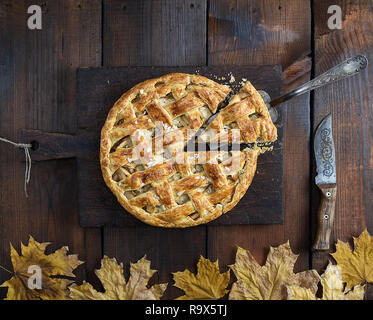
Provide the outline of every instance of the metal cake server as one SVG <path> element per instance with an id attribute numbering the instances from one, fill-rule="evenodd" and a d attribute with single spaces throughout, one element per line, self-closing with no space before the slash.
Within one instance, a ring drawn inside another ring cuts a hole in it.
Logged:
<path id="1" fill-rule="evenodd" d="M 273 122 L 275 123 L 278 118 L 278 112 L 274 107 L 292 98 L 303 94 L 326 85 L 346 78 L 354 75 L 365 69 L 368 65 L 368 61 L 366 57 L 362 55 L 357 55 L 357 56 L 350 58 L 330 69 L 324 73 L 309 81 L 297 88 L 275 99 L 271 100 L 268 94 L 264 91 L 261 92 L 262 97 L 268 108 Z"/>
<path id="2" fill-rule="evenodd" d="M 308 82 L 307 82 L 296 89 L 272 100 L 267 92 L 260 90 L 258 91 L 266 104 L 272 119 L 273 123 L 276 123 L 278 119 L 278 110 L 274 107 L 292 98 L 303 94 L 326 85 L 346 78 L 354 75 L 365 69 L 368 65 L 368 61 L 366 57 L 362 55 L 358 55 L 348 59 Z M 189 140 L 184 149 L 185 151 L 193 145 L 198 137 L 202 134 L 210 123 L 217 117 L 219 113 L 226 105 L 222 103 L 218 108 L 215 114 L 214 114 L 207 119 L 204 124 Z"/>
<path id="3" fill-rule="evenodd" d="M 313 247 L 314 250 L 328 250 L 330 245 L 330 236 L 333 225 L 335 213 L 335 206 L 337 189 L 336 178 L 336 166 L 335 151 L 332 130 L 332 116 L 330 114 L 324 118 L 317 128 L 314 139 L 314 152 L 316 161 L 317 175 L 315 178 L 315 183 L 321 191 L 321 200 L 317 215 L 317 220 L 318 224 L 315 241 Z"/>

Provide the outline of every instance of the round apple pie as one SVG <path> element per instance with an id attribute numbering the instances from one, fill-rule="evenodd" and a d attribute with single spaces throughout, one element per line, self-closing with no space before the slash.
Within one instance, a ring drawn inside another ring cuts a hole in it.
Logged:
<path id="1" fill-rule="evenodd" d="M 239 92 L 228 99 L 231 90 L 228 86 L 217 83 L 203 76 L 178 73 L 173 73 L 140 83 L 122 95 L 109 112 L 101 133 L 100 160 L 104 180 L 122 206 L 133 215 L 147 224 L 163 227 L 188 227 L 206 223 L 231 210 L 243 196 L 252 182 L 256 169 L 257 159 L 260 151 L 256 148 L 210 151 L 211 149 L 184 150 L 187 142 L 216 110 L 223 103 L 227 104 L 206 129 L 200 140 L 210 143 L 251 143 L 276 141 L 277 131 L 271 120 L 268 110 L 260 95 L 248 81 Z"/>

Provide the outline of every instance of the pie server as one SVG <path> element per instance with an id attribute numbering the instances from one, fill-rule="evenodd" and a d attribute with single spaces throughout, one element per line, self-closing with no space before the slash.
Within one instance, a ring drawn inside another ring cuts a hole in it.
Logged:
<path id="1" fill-rule="evenodd" d="M 332 116 L 330 114 L 324 118 L 317 128 L 314 138 L 314 152 L 316 163 L 317 176 L 315 178 L 315 182 L 321 192 L 321 200 L 317 215 L 317 229 L 315 241 L 313 247 L 314 250 L 329 250 L 330 236 L 333 226 L 335 211 L 335 207 L 337 187 L 336 182 L 336 170 L 335 151 L 332 130 Z"/>
<path id="2" fill-rule="evenodd" d="M 368 65 L 368 61 L 366 57 L 362 55 L 357 55 L 357 56 L 350 58 L 330 69 L 324 73 L 295 89 L 279 97 L 272 100 L 271 99 L 268 93 L 262 90 L 258 90 L 267 106 L 273 123 L 275 123 L 278 119 L 278 110 L 274 107 L 290 99 L 326 85 L 346 78 L 354 75 L 365 69 Z M 207 119 L 204 124 L 191 138 L 185 146 L 185 151 L 190 150 L 198 150 L 189 144 L 194 144 L 196 140 L 205 130 L 210 123 L 216 118 L 219 113 L 227 104 L 221 104 L 218 108 L 215 114 L 214 114 Z M 243 149 L 242 145 L 235 150 Z M 231 150 L 232 146 L 230 143 L 228 149 Z M 213 150 L 212 146 L 207 148 Z"/>

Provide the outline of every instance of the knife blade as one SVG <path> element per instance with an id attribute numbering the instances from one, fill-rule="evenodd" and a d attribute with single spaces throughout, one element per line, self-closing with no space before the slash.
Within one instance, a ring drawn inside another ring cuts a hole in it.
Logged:
<path id="1" fill-rule="evenodd" d="M 317 129 L 314 138 L 314 150 L 316 165 L 317 176 L 315 178 L 315 183 L 321 191 L 321 199 L 317 214 L 317 227 L 315 241 L 313 247 L 314 250 L 328 250 L 330 246 L 330 235 L 332 230 L 335 213 L 335 206 L 337 190 L 336 171 L 335 151 L 332 128 L 332 115 L 330 114 L 322 120 Z"/>

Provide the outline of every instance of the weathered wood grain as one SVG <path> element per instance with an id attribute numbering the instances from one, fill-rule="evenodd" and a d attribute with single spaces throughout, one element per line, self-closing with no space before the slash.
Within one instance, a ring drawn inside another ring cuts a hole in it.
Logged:
<path id="1" fill-rule="evenodd" d="M 104 59 L 105 65 L 133 65 L 204 65 L 206 61 L 206 0 L 187 1 L 128 1 L 124 3 L 120 1 L 108 1 L 104 0 L 104 21 L 105 25 L 103 37 L 104 45 Z M 134 261 L 149 251 L 149 257 L 153 260 L 152 268 L 161 270 L 160 281 L 172 283 L 170 273 L 186 268 L 192 268 L 198 260 L 200 254 L 206 255 L 206 227 L 202 226 L 187 230 L 163 230 L 140 226 L 133 228 L 105 228 L 104 237 L 104 248 L 105 254 L 116 257 L 127 265 L 129 261 Z M 164 298 L 171 298 L 179 295 L 180 291 L 174 287 L 169 286 Z"/>
<path id="2" fill-rule="evenodd" d="M 311 51 L 310 41 L 311 33 L 311 10 L 309 1 L 227 1 L 211 0 L 209 10 L 208 32 L 209 46 L 208 51 L 210 64 L 219 65 L 235 65 L 250 64 L 257 65 L 270 63 L 282 65 L 284 69 L 289 66 L 296 60 L 303 58 Z M 285 221 L 283 225 L 260 226 L 229 226 L 208 227 L 208 254 L 210 258 L 218 258 L 222 265 L 233 264 L 235 252 L 237 245 L 250 250 L 258 261 L 264 263 L 270 245 L 275 246 L 289 240 L 294 251 L 300 254 L 296 268 L 305 270 L 308 266 L 309 252 L 309 181 L 310 177 L 309 170 L 310 160 L 309 145 L 310 123 L 309 94 L 294 99 L 281 106 L 284 119 L 284 186 L 285 197 L 284 202 Z M 304 77 L 292 81 L 292 86 L 297 86 Z"/>
<path id="3" fill-rule="evenodd" d="M 373 132 L 373 114 L 372 110 L 373 92 L 373 84 L 371 80 L 373 73 L 373 67 L 370 62 L 367 69 L 359 75 L 317 90 L 315 93 L 313 123 L 315 128 L 325 115 L 331 112 L 333 117 L 333 133 L 336 151 L 337 175 L 337 183 L 338 187 L 334 228 L 331 240 L 332 244 L 338 239 L 349 241 L 366 227 L 372 234 L 373 230 Z M 373 9 L 371 1 L 327 1 L 314 1 L 313 11 L 318 13 L 314 15 L 315 33 L 315 75 L 319 75 L 331 67 L 356 54 L 365 54 L 369 61 L 373 62 Z M 327 12 L 329 5 L 338 5 L 342 8 L 343 22 L 341 30 L 330 30 L 326 24 L 330 15 Z M 313 254 L 313 266 L 320 270 L 325 268 L 330 257 L 328 252 L 316 253 Z M 312 200 L 312 206 L 314 218 L 318 207 L 320 195 L 318 191 L 314 189 Z M 336 247 L 332 246 L 330 252 L 334 252 Z"/>
<path id="4" fill-rule="evenodd" d="M 148 65 L 158 66 L 165 65 L 171 66 L 198 65 L 205 64 L 206 54 L 206 0 L 182 0 L 130 1 L 114 0 L 108 1 L 104 0 L 104 9 L 103 60 L 105 66 Z"/>
<path id="5" fill-rule="evenodd" d="M 284 69 L 301 57 L 311 52 L 311 31 L 310 27 L 311 21 L 310 0 L 288 0 L 284 1 L 262 0 L 236 0 L 232 1 L 224 0 L 211 0 L 208 15 L 208 61 L 210 65 L 234 64 L 239 65 L 243 64 L 254 65 L 281 64 Z"/>
<path id="6" fill-rule="evenodd" d="M 58 132 L 73 133 L 77 130 L 75 108 L 75 68 L 82 65 L 99 66 L 101 59 L 101 1 L 82 0 L 78 3 L 72 0 L 64 1 L 0 1 L 0 135 L 17 141 L 18 128 L 30 128 Z M 24 163 L 19 161 L 18 151 L 7 145 L 1 144 L 0 149 L 0 264 L 10 268 L 9 241 L 19 250 L 21 241 L 26 244 L 29 233 L 40 241 L 50 241 L 54 243 L 52 247 L 57 248 L 66 245 L 83 260 L 98 258 L 97 253 L 101 256 L 100 248 L 101 242 L 99 229 L 85 230 L 78 226 L 76 167 L 75 160 L 52 161 L 33 164 L 29 190 L 30 198 L 26 199 L 23 190 Z M 32 4 L 40 4 L 43 11 L 43 30 L 28 30 L 27 25 L 27 7 Z M 0 271 L 0 282 L 9 279 L 9 274 Z M 78 273 L 81 278 L 86 271 L 86 267 L 81 266 Z M 6 288 L 0 293 L 5 294 Z"/>

